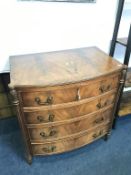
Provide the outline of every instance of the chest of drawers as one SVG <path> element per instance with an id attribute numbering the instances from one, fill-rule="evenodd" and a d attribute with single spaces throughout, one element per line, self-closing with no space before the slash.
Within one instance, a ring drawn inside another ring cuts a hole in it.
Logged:
<path id="1" fill-rule="evenodd" d="M 33 155 L 50 155 L 70 151 L 83 146 L 94 141 L 99 138 L 104 137 L 106 140 L 111 131 L 114 114 L 118 100 L 124 77 L 123 71 L 125 71 L 124 66 L 107 55 L 99 49 L 95 47 L 91 47 L 87 48 L 83 48 L 60 51 L 44 53 L 33 54 L 14 56 L 10 56 L 11 74 L 11 81 L 9 86 L 13 97 L 13 102 L 16 107 L 20 126 L 22 131 L 26 149 L 28 162 L 31 163 Z"/>

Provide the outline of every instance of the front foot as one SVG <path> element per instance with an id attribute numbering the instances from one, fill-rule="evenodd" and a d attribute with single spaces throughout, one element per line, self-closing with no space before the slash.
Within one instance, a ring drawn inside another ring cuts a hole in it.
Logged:
<path id="1" fill-rule="evenodd" d="M 31 165 L 32 163 L 32 155 L 27 155 L 26 158 L 28 164 Z"/>
<path id="2" fill-rule="evenodd" d="M 117 118 L 114 118 L 112 126 L 112 129 L 116 129 Z"/>
<path id="3" fill-rule="evenodd" d="M 108 140 L 111 133 L 110 132 L 108 133 L 103 137 L 104 141 L 107 141 Z"/>

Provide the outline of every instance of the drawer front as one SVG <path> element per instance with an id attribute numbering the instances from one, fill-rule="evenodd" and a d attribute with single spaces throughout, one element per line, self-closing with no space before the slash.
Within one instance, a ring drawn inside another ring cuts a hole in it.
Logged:
<path id="1" fill-rule="evenodd" d="M 58 104 L 71 102 L 80 100 L 81 99 L 89 98 L 97 96 L 116 88 L 118 85 L 119 78 L 118 74 L 117 74 L 113 76 L 109 76 L 105 78 L 100 81 L 93 81 L 93 80 L 89 82 L 81 83 L 76 84 L 71 87 L 72 85 L 61 86 L 61 89 L 57 89 L 53 90 L 54 89 L 44 91 L 40 90 L 32 92 L 21 92 L 21 94 L 23 106 L 27 107 L 34 106 L 45 106 L 54 104 Z"/>
<path id="2" fill-rule="evenodd" d="M 28 128 L 30 137 L 31 140 L 35 140 L 42 141 L 49 140 L 57 138 L 61 138 L 66 136 L 78 133 L 82 131 L 90 129 L 97 126 L 111 122 L 112 116 L 112 109 L 109 109 L 105 111 L 104 112 L 91 115 L 90 115 L 83 119 L 70 123 L 60 125 L 56 126 L 45 127 L 37 125 L 33 126 L 33 128 Z M 29 125 L 28 127 L 30 127 Z"/>
<path id="3" fill-rule="evenodd" d="M 81 99 L 92 97 L 94 97 L 100 95 L 109 91 L 118 87 L 119 80 L 119 76 L 117 74 L 116 76 L 109 78 L 111 77 L 107 77 L 107 78 L 102 80 L 102 81 L 91 84 L 87 86 L 84 86 L 80 87 L 80 95 Z"/>
<path id="4" fill-rule="evenodd" d="M 76 101 L 77 99 L 77 90 L 78 92 L 77 88 L 68 88 L 66 89 L 47 91 L 29 92 L 22 92 L 22 100 L 23 106 L 45 106 L 55 104 L 65 103 L 67 102 Z"/>
<path id="5" fill-rule="evenodd" d="M 60 140 L 54 142 L 50 142 L 43 144 L 44 143 L 38 144 L 32 143 L 32 149 L 33 155 L 46 155 L 59 153 L 69 151 L 78 148 L 87 144 L 105 135 L 108 131 L 110 126 L 108 125 L 104 126 L 98 127 L 94 129 L 89 132 L 85 132 L 84 134 L 78 135 L 76 137 L 72 138 L 68 138 Z"/>
<path id="6" fill-rule="evenodd" d="M 29 124 L 38 124 L 42 123 L 42 124 L 46 123 L 50 123 L 55 122 L 67 120 L 78 117 L 89 114 L 90 113 L 104 109 L 106 107 L 107 107 L 112 104 L 113 105 L 115 98 L 115 92 L 113 93 L 107 94 L 99 97 L 94 100 L 82 104 L 74 105 L 75 106 L 59 109 L 53 109 L 40 111 L 25 112 L 24 114 L 26 123 Z"/>

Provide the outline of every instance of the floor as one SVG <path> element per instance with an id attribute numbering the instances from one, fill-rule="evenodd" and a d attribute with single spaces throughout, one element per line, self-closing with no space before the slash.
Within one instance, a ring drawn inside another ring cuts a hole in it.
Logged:
<path id="1" fill-rule="evenodd" d="M 131 171 L 131 116 L 127 116 L 118 120 L 116 130 L 112 130 L 112 134 L 107 142 L 103 141 L 103 139 L 100 139 L 84 147 L 74 151 L 66 153 L 53 156 L 40 157 L 40 156 L 34 158 L 32 165 L 28 165 L 24 157 L 24 147 L 19 127 L 16 118 L 10 120 L 4 121 L 0 121 L 0 128 L 4 127 L 0 131 L 0 174 L 3 175 L 62 175 L 130 175 Z"/>

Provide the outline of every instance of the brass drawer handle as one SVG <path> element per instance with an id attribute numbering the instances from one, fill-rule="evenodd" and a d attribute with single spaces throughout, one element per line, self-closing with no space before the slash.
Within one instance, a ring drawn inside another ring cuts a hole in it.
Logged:
<path id="1" fill-rule="evenodd" d="M 93 138 L 96 138 L 102 135 L 103 133 L 102 129 L 97 135 L 97 133 L 93 134 Z"/>
<path id="2" fill-rule="evenodd" d="M 97 119 L 93 122 L 96 124 L 102 123 L 104 120 L 104 118 L 102 117 Z"/>
<path id="3" fill-rule="evenodd" d="M 108 86 L 102 85 L 101 85 L 99 89 L 101 93 L 103 93 L 109 91 L 111 89 L 111 85 L 106 85 Z"/>
<path id="4" fill-rule="evenodd" d="M 49 122 L 53 122 L 55 117 L 55 115 L 53 114 L 49 114 L 48 120 Z"/>
<path id="5" fill-rule="evenodd" d="M 41 116 L 37 116 L 37 120 L 40 122 L 43 122 L 44 120 L 45 119 Z"/>
<path id="6" fill-rule="evenodd" d="M 108 99 L 107 102 L 106 100 L 103 104 L 100 102 L 95 106 L 99 109 L 106 107 L 109 103 Z"/>
<path id="7" fill-rule="evenodd" d="M 48 120 L 46 121 L 43 116 L 37 116 L 37 120 L 40 122 L 53 122 L 54 120 L 55 115 L 54 114 L 50 114 L 49 113 Z"/>
<path id="8" fill-rule="evenodd" d="M 54 152 L 56 150 L 56 146 L 49 146 L 47 147 L 43 147 L 42 150 L 47 153 Z"/>
<path id="9" fill-rule="evenodd" d="M 53 104 L 53 97 L 51 96 L 49 96 L 46 100 L 45 102 L 42 102 L 40 98 L 38 97 L 35 98 L 35 102 L 39 105 L 49 105 Z"/>
<path id="10" fill-rule="evenodd" d="M 52 136 L 55 136 L 57 132 L 56 130 L 52 130 L 48 133 L 50 134 L 46 134 L 45 132 L 40 132 L 40 136 L 42 136 L 44 138 Z"/>

